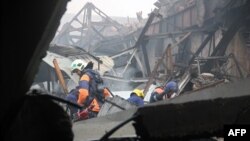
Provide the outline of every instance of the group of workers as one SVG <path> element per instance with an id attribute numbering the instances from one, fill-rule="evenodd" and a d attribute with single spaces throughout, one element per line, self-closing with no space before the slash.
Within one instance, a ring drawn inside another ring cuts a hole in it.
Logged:
<path id="1" fill-rule="evenodd" d="M 71 106 L 68 106 L 70 110 L 72 118 L 79 117 L 77 118 L 86 119 L 96 117 L 102 105 L 105 101 L 106 98 L 111 96 L 111 94 L 108 88 L 104 86 L 99 86 L 104 84 L 103 83 L 103 79 L 102 81 L 100 74 L 96 71 L 93 70 L 93 62 L 91 62 L 85 63 L 83 60 L 77 59 L 71 63 L 71 74 L 75 73 L 80 77 L 78 86 L 74 89 L 71 90 L 69 94 L 66 98 L 67 100 L 78 104 L 82 106 L 84 108 L 80 109 L 77 109 Z M 172 94 L 177 92 L 178 90 L 178 86 L 176 82 L 172 81 L 170 81 L 164 86 L 155 88 L 150 97 L 149 103 L 150 102 L 151 103 L 165 99 L 170 98 L 171 98 Z M 129 98 L 127 99 L 130 103 L 134 104 L 139 107 L 145 106 L 144 105 L 144 95 L 143 90 L 139 89 L 134 89 L 131 93 Z"/>

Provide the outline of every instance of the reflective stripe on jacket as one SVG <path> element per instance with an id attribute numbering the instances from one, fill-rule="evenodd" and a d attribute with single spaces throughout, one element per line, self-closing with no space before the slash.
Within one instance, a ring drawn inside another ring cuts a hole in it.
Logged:
<path id="1" fill-rule="evenodd" d="M 91 86 L 90 85 L 90 77 L 86 74 L 84 74 L 80 79 L 79 83 L 79 87 L 80 87 L 79 91 L 78 104 L 84 105 L 86 101 L 87 101 L 89 96 L 91 92 L 92 91 L 89 91 Z M 90 105 L 87 106 L 93 106 L 93 108 L 91 110 L 95 112 L 99 112 L 100 110 L 100 106 L 96 98 L 94 98 L 90 104 Z M 109 97 L 110 95 L 110 94 L 107 89 L 104 89 L 102 95 L 103 93 L 104 98 Z"/>

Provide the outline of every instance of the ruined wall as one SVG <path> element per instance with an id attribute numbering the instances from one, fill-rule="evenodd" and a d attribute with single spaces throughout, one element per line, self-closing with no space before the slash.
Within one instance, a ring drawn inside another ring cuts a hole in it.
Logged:
<path id="1" fill-rule="evenodd" d="M 167 10 L 161 10 L 161 14 L 165 17 L 161 21 L 155 22 L 150 26 L 146 34 L 147 35 L 151 35 L 165 33 L 172 33 L 179 32 L 184 29 L 191 28 L 198 25 L 202 27 L 206 7 L 204 7 L 204 1 L 202 0 L 200 2 L 192 1 L 178 1 L 177 3 L 173 2 L 171 8 Z M 173 62 L 178 61 L 183 64 L 187 63 L 188 59 L 186 54 L 190 54 L 190 55 L 196 51 L 206 36 L 206 35 L 200 32 L 195 32 L 190 36 L 190 41 L 182 43 L 178 46 L 171 49 L 173 57 Z M 161 57 L 165 50 L 165 49 L 169 43 L 174 44 L 174 40 L 178 40 L 178 35 L 174 35 L 172 39 L 168 36 L 161 39 L 149 39 L 149 41 L 146 48 L 147 48 L 150 67 L 152 71 L 156 61 Z M 188 53 L 182 53 L 186 55 L 179 57 L 181 56 L 176 56 L 180 50 L 185 51 L 187 50 Z M 211 4 L 210 9 L 214 9 L 217 2 L 214 0 L 212 0 Z M 204 54 L 208 55 L 208 47 L 200 54 Z M 164 65 L 160 65 L 160 69 L 164 69 Z M 211 18 L 211 11 L 209 15 L 208 13 L 206 16 L 210 15 Z M 202 12 L 203 10 L 203 14 L 201 14 Z M 169 13 L 163 13 L 168 12 Z"/>
<path id="2" fill-rule="evenodd" d="M 206 37 L 207 35 L 204 34 L 200 32 L 195 32 L 197 33 L 191 33 L 193 34 L 189 37 L 190 43 L 190 49 L 191 53 L 195 53 L 196 51 L 199 47 L 202 42 Z M 207 53 L 208 43 L 205 48 L 201 53 L 202 56 L 205 56 L 205 53 L 207 57 Z"/>
<path id="3" fill-rule="evenodd" d="M 246 46 L 245 42 L 240 32 L 237 32 L 233 39 L 231 41 L 227 49 L 226 53 L 227 55 L 231 53 L 233 53 L 235 55 L 236 59 L 239 63 L 240 69 L 241 69 L 244 76 L 245 77 L 249 77 L 250 73 L 250 48 Z M 237 69 L 233 60 L 231 58 L 230 60 L 227 67 L 229 68 L 229 74 L 233 76 L 240 77 L 239 73 Z"/>
<path id="4" fill-rule="evenodd" d="M 204 0 L 200 0 L 190 5 L 186 6 L 179 10 L 175 11 L 176 7 L 180 7 L 177 2 L 172 8 L 175 12 L 171 14 L 169 13 L 160 13 L 165 14 L 164 19 L 163 19 L 152 24 L 149 28 L 147 35 L 151 35 L 168 33 L 172 33 L 173 37 L 172 38 L 166 34 L 166 37 L 160 39 L 158 38 L 150 38 L 148 43 L 146 47 L 147 49 L 150 67 L 152 71 L 156 61 L 161 57 L 169 43 L 174 44 L 175 41 L 172 39 L 178 40 L 179 33 L 182 31 L 193 31 L 189 38 L 178 46 L 171 49 L 171 53 L 173 57 L 173 62 L 184 64 L 188 64 L 187 63 L 191 57 L 197 50 L 208 35 L 208 31 L 212 30 L 211 26 L 215 23 L 216 17 L 213 17 L 220 12 L 227 5 L 232 2 L 229 0 L 223 0 L 219 1 L 215 0 L 210 0 L 209 2 Z M 235 55 L 237 60 L 239 60 L 240 66 L 243 66 L 242 71 L 245 77 L 249 74 L 250 64 L 249 66 L 250 60 L 250 53 L 249 48 L 245 47 L 244 42 L 241 38 L 239 33 L 234 38 L 229 45 L 228 50 L 226 55 L 230 54 L 232 51 Z M 220 27 L 215 33 L 210 41 L 206 45 L 199 55 L 201 57 L 207 57 L 211 54 L 222 38 L 222 31 L 224 27 Z M 239 74 L 235 66 L 229 71 L 230 75 L 239 76 Z M 159 68 L 161 70 L 166 68 L 163 63 Z M 186 2 L 182 1 L 178 3 L 182 4 Z M 229 65 L 233 65 L 230 59 Z M 164 63 L 168 61 L 164 60 Z M 160 11 L 163 12 L 164 10 Z"/>
<path id="5" fill-rule="evenodd" d="M 214 48 L 213 46 L 215 46 L 216 47 L 219 42 L 220 41 L 222 37 L 221 30 L 217 30 L 215 33 L 213 38 L 214 38 L 214 42 L 213 44 L 213 39 L 210 40 L 206 45 L 204 49 L 203 49 L 199 55 L 201 57 L 208 57 L 212 52 Z M 205 39 L 206 39 L 207 36 L 208 35 L 202 32 L 194 32 L 196 33 L 191 33 L 193 34 L 189 37 L 190 43 L 191 41 L 190 49 L 191 53 L 195 53 L 196 51 Z M 209 49 L 210 47 L 210 51 Z"/>
<path id="6" fill-rule="evenodd" d="M 242 36 L 243 35 L 239 32 L 237 32 L 233 39 L 230 42 L 227 48 L 227 50 L 225 56 L 227 56 L 232 53 L 235 55 L 237 62 L 238 60 L 239 65 L 244 77 L 249 77 L 250 73 L 250 48 L 246 46 L 244 39 Z M 206 36 L 208 36 L 201 32 L 196 32 L 198 33 L 193 33 L 189 38 L 190 46 L 190 50 L 193 54 L 196 51 L 202 42 L 206 37 Z M 231 76 L 238 78 L 240 78 L 240 75 L 233 59 L 229 59 L 226 69 L 227 73 Z M 207 44 L 206 46 L 199 55 L 199 56 L 204 57 L 208 57 L 209 55 L 209 47 L 211 44 L 210 53 L 213 51 L 213 44 L 211 39 Z M 215 47 L 217 46 L 222 37 L 221 30 L 219 30 L 215 33 L 214 37 L 215 41 Z"/>
<path id="7" fill-rule="evenodd" d="M 161 51 L 159 54 L 159 49 L 162 49 L 162 46 L 160 42 L 161 42 L 161 39 L 157 38 L 153 38 L 149 40 L 148 41 L 148 42 L 145 47 L 146 47 L 148 54 L 150 68 L 151 72 L 155 64 L 155 62 L 157 59 L 161 54 Z M 160 23 L 157 23 L 153 24 L 149 27 L 147 33 L 146 31 L 146 35 L 153 35 L 163 32 L 160 29 Z"/>

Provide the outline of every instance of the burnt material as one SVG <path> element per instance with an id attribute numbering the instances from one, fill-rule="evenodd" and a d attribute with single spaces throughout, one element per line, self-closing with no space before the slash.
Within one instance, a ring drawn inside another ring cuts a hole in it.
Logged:
<path id="1" fill-rule="evenodd" d="M 135 47 L 141 47 L 142 49 L 143 54 L 144 58 L 144 60 L 147 72 L 147 75 L 150 75 L 150 67 L 148 59 L 148 55 L 147 53 L 146 46 L 147 42 L 145 41 L 143 41 L 145 37 L 145 34 L 153 21 L 155 17 L 156 16 L 160 17 L 160 15 L 157 10 L 156 10 L 152 12 L 149 17 L 143 29 L 142 30 L 138 39 L 134 46 Z"/>
<path id="2" fill-rule="evenodd" d="M 216 30 L 212 31 L 214 32 L 209 33 L 209 35 L 207 37 L 202 43 L 197 50 L 193 55 L 191 59 L 189 60 L 188 65 L 192 64 L 195 58 L 196 57 L 197 57 L 204 48 L 206 45 L 212 38 Z"/>
<path id="3" fill-rule="evenodd" d="M 233 38 L 235 34 L 239 29 L 246 21 L 249 16 L 248 15 L 250 7 L 250 2 L 248 1 L 244 6 L 239 8 L 234 11 L 236 14 L 235 18 L 231 21 L 232 23 L 229 27 L 227 31 L 225 32 L 223 37 L 220 41 L 217 46 L 212 53 L 211 56 L 223 56 L 225 53 L 229 43 L 230 43 L 231 39 Z M 214 61 L 210 60 L 205 64 L 206 68 L 204 68 L 205 71 L 209 71 L 212 68 L 213 62 Z M 231 12 L 232 14 L 232 11 Z"/>

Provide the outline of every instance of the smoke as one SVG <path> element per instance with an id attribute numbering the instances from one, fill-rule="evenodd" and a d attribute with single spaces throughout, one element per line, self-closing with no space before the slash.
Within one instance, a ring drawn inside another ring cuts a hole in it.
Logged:
<path id="1" fill-rule="evenodd" d="M 139 71 L 136 68 L 132 67 L 128 67 L 126 71 L 122 74 L 123 70 L 124 72 L 124 67 L 119 67 L 121 68 L 117 68 L 116 67 L 115 72 L 117 72 L 117 74 L 111 73 L 108 74 L 111 75 L 123 78 L 125 81 L 113 80 L 109 80 L 105 79 L 105 82 L 109 88 L 113 91 L 130 91 L 134 89 L 138 84 L 134 82 L 124 82 L 127 81 L 128 81 L 135 78 L 136 71 L 137 72 Z"/>

